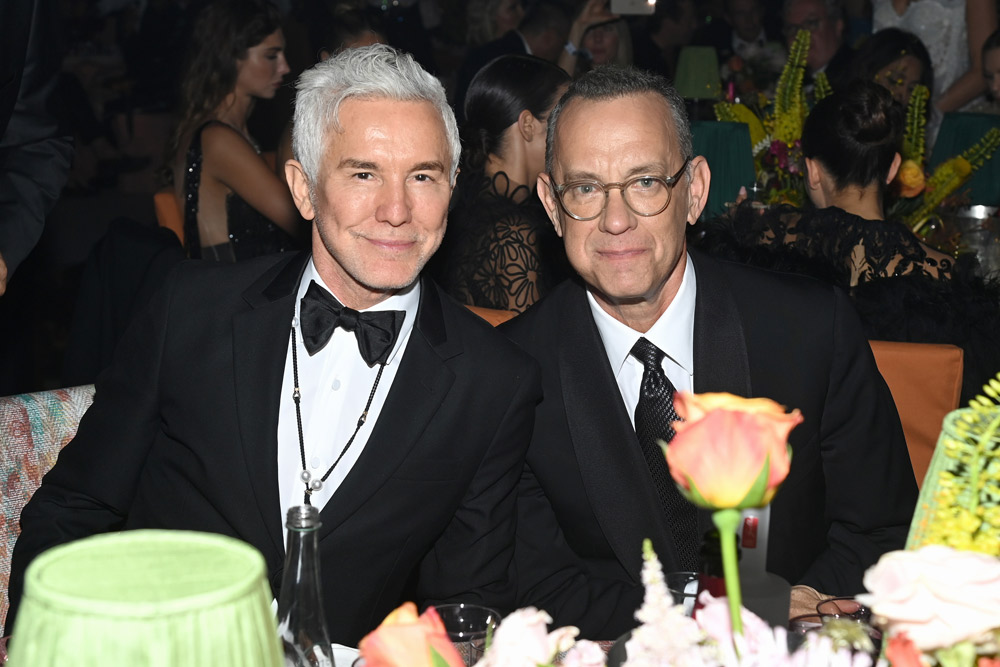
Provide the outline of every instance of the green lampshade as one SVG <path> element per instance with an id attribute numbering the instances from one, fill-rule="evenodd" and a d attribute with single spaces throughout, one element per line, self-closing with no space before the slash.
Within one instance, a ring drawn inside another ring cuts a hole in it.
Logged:
<path id="1" fill-rule="evenodd" d="M 675 76 L 674 85 L 679 94 L 686 99 L 718 99 L 721 95 L 721 86 L 717 53 L 712 46 L 694 46 L 690 45 L 682 48 L 679 54 Z"/>
<path id="2" fill-rule="evenodd" d="M 34 560 L 27 570 L 24 594 L 11 639 L 9 667 L 178 667 L 281 667 L 282 659 L 262 555 L 253 547 L 238 540 L 214 534 L 180 531 L 143 530 L 95 536 L 50 549 Z"/>

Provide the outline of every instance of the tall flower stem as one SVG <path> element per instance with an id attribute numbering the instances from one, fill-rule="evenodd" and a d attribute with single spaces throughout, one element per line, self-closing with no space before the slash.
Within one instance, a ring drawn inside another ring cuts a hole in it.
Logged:
<path id="1" fill-rule="evenodd" d="M 742 634 L 741 608 L 742 602 L 737 557 L 736 534 L 741 518 L 741 511 L 734 509 L 721 509 L 713 512 L 712 519 L 719 532 L 726 592 L 730 611 L 733 635 Z"/>

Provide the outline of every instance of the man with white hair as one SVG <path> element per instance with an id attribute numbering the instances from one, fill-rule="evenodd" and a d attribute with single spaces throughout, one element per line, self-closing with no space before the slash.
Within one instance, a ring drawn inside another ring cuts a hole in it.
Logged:
<path id="1" fill-rule="evenodd" d="M 460 151 L 456 124 L 441 84 L 405 54 L 377 45 L 347 50 L 304 73 L 298 83 L 293 139 L 294 158 L 286 163 L 286 175 L 300 213 L 314 222 L 311 254 L 271 256 L 233 265 L 183 263 L 123 339 L 112 367 L 98 380 L 95 403 L 24 512 L 11 577 L 12 611 L 16 608 L 27 563 L 47 547 L 104 531 L 151 527 L 208 531 L 242 538 L 263 552 L 274 594 L 281 582 L 284 554 L 283 517 L 290 506 L 307 502 L 321 508 L 320 546 L 326 614 L 333 641 L 353 645 L 402 601 L 467 600 L 504 608 L 512 602 L 507 577 L 513 549 L 515 490 L 540 393 L 537 365 L 489 326 L 419 275 L 441 241 Z"/>

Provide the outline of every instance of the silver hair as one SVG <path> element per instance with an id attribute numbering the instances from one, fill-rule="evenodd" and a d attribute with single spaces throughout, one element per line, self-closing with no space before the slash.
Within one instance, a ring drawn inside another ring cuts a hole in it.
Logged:
<path id="1" fill-rule="evenodd" d="M 461 149 L 457 122 L 441 82 L 421 67 L 410 55 L 383 44 L 347 49 L 303 72 L 296 84 L 297 89 L 292 134 L 292 148 L 295 159 L 301 163 L 311 190 L 318 180 L 328 130 L 342 131 L 339 119 L 339 108 L 344 101 L 351 98 L 430 102 L 441 115 L 451 150 L 450 180 L 454 185 Z"/>
<path id="2" fill-rule="evenodd" d="M 661 97 L 668 105 L 683 158 L 693 157 L 692 136 L 683 98 L 677 92 L 663 77 L 636 68 L 607 65 L 590 71 L 571 84 L 550 113 L 548 121 L 546 143 L 546 171 L 551 174 L 553 163 L 554 141 L 559 118 L 565 107 L 574 99 L 601 101 L 615 99 L 633 95 L 652 94 Z M 614 123 L 613 119 L 608 119 L 608 123 Z"/>

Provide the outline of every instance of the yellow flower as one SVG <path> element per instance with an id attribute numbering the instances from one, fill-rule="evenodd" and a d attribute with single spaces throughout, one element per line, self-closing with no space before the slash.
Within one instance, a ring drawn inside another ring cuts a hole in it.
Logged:
<path id="1" fill-rule="evenodd" d="M 917 196 L 924 190 L 925 184 L 925 175 L 923 170 L 919 164 L 913 160 L 904 160 L 897 173 L 896 178 L 900 185 L 900 192 L 901 196 L 909 198 Z"/>

